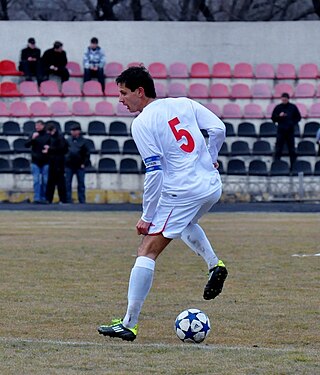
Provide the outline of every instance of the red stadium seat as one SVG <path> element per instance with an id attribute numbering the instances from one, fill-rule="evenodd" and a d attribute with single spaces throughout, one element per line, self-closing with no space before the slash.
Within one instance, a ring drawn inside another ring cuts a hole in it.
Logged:
<path id="1" fill-rule="evenodd" d="M 316 64 L 312 63 L 306 63 L 301 65 L 298 71 L 297 78 L 300 79 L 317 79 L 319 76 L 319 72 L 318 67 Z"/>
<path id="2" fill-rule="evenodd" d="M 155 87 L 156 93 L 158 98 L 165 98 L 167 95 L 167 89 L 165 84 L 161 82 L 155 82 Z"/>
<path id="3" fill-rule="evenodd" d="M 66 66 L 69 72 L 71 77 L 83 77 L 83 72 L 79 64 L 79 63 L 73 61 L 69 61 Z"/>
<path id="4" fill-rule="evenodd" d="M 274 90 L 273 95 L 274 98 L 280 98 L 282 94 L 283 93 L 287 93 L 291 96 L 293 96 L 294 92 L 293 86 L 291 84 L 282 82 L 283 83 L 279 83 L 274 86 Z"/>
<path id="5" fill-rule="evenodd" d="M 41 82 L 40 87 L 40 93 L 44 96 L 61 96 L 58 85 L 56 81 L 49 80 Z"/>
<path id="6" fill-rule="evenodd" d="M 297 98 L 312 98 L 315 96 L 316 90 L 314 84 L 305 82 L 299 82 L 296 87 L 295 89 L 294 96 Z"/>
<path id="7" fill-rule="evenodd" d="M 209 98 L 208 87 L 206 84 L 200 83 L 193 83 L 189 85 L 188 96 L 191 98 Z"/>
<path id="8" fill-rule="evenodd" d="M 205 103 L 204 106 L 219 117 L 221 117 L 222 114 L 221 111 L 220 107 L 217 104 L 213 103 Z"/>
<path id="9" fill-rule="evenodd" d="M 299 110 L 302 118 L 304 118 L 308 117 L 308 111 L 307 107 L 304 103 L 300 103 L 299 102 L 295 103 Z"/>
<path id="10" fill-rule="evenodd" d="M 219 62 L 215 64 L 214 63 L 212 70 L 212 77 L 215 78 L 230 78 L 232 77 L 231 68 L 229 64 L 224 62 Z"/>
<path id="11" fill-rule="evenodd" d="M 280 63 L 282 64 L 278 64 L 276 71 L 276 78 L 279 79 L 296 79 L 296 74 L 295 67 L 293 64 L 289 63 Z"/>
<path id="12" fill-rule="evenodd" d="M 30 104 L 30 110 L 31 116 L 36 117 L 48 117 L 52 116 L 52 113 L 48 106 L 46 102 L 41 101 L 37 101 Z"/>
<path id="13" fill-rule="evenodd" d="M 310 118 L 319 118 L 320 116 L 320 103 L 318 102 L 319 103 L 315 103 L 311 104 L 311 105 L 309 109 L 308 116 Z"/>
<path id="14" fill-rule="evenodd" d="M 229 88 L 226 84 L 222 83 L 212 83 L 209 89 L 209 94 L 211 98 L 228 98 L 230 97 Z"/>
<path id="15" fill-rule="evenodd" d="M 25 102 L 18 101 L 10 104 L 10 111 L 13 117 L 28 117 L 30 116 L 30 112 Z"/>
<path id="16" fill-rule="evenodd" d="M 160 62 L 152 62 L 148 67 L 149 72 L 153 78 L 160 79 L 166 79 L 168 75 L 167 73 L 167 69 L 165 64 Z"/>
<path id="17" fill-rule="evenodd" d="M 188 68 L 186 64 L 182 62 L 175 62 L 170 65 L 168 70 L 168 74 L 170 78 L 187 78 L 189 77 Z"/>
<path id="18" fill-rule="evenodd" d="M 127 68 L 135 66 L 136 67 L 143 66 L 145 65 L 141 62 L 131 62 L 127 64 Z"/>
<path id="19" fill-rule="evenodd" d="M 196 62 L 191 65 L 190 73 L 190 77 L 193 78 L 211 78 L 210 69 L 207 63 L 201 62 Z"/>
<path id="20" fill-rule="evenodd" d="M 96 103 L 95 108 L 94 114 L 97 116 L 113 116 L 115 113 L 112 103 L 108 102 L 104 100 Z"/>
<path id="21" fill-rule="evenodd" d="M 256 83 L 251 87 L 252 97 L 258 99 L 268 99 L 272 98 L 272 93 L 271 86 L 266 83 L 262 83 L 260 82 L 261 83 Z"/>
<path id="22" fill-rule="evenodd" d="M 124 69 L 122 64 L 118 62 L 110 62 L 106 64 L 104 68 L 104 72 L 106 77 L 110 77 L 113 78 L 119 76 Z"/>
<path id="23" fill-rule="evenodd" d="M 81 87 L 79 82 L 74 80 L 70 80 L 63 82 L 61 88 L 61 92 L 62 96 L 69 97 L 75 97 L 82 96 L 82 94 Z"/>
<path id="24" fill-rule="evenodd" d="M 18 89 L 17 84 L 13 82 L 4 82 L 0 83 L 0 96 L 5 97 L 17 97 L 21 96 L 21 94 Z"/>
<path id="25" fill-rule="evenodd" d="M 265 117 L 267 118 L 271 118 L 272 114 L 272 113 L 274 109 L 277 104 L 278 103 L 269 103 L 267 106 L 265 113 Z"/>
<path id="26" fill-rule="evenodd" d="M 235 103 L 228 103 L 224 105 L 222 111 L 222 117 L 225 118 L 242 118 L 242 114 L 241 109 L 239 105 Z"/>
<path id="27" fill-rule="evenodd" d="M 73 113 L 69 110 L 67 102 L 61 101 L 56 101 L 52 103 L 51 104 L 50 106 L 53 116 L 57 117 L 64 116 L 71 116 L 72 114 Z"/>
<path id="28" fill-rule="evenodd" d="M 170 82 L 168 86 L 168 96 L 171 97 L 186 97 L 187 95 L 187 88 L 185 84 L 180 82 Z"/>
<path id="29" fill-rule="evenodd" d="M 116 115 L 119 116 L 126 116 L 124 117 L 133 116 L 137 116 L 135 115 L 139 113 L 138 112 L 134 113 L 129 112 L 129 111 L 126 106 L 121 103 L 117 103 L 116 108 Z"/>
<path id="30" fill-rule="evenodd" d="M 84 96 L 88 96 L 97 97 L 102 96 L 104 95 L 102 89 L 100 82 L 91 80 L 92 81 L 88 81 L 84 82 L 82 90 Z"/>
<path id="31" fill-rule="evenodd" d="M 117 83 L 113 81 L 109 82 L 108 81 L 105 85 L 105 90 L 104 94 L 107 96 L 118 97 L 119 95 L 119 89 Z"/>
<path id="32" fill-rule="evenodd" d="M 244 106 L 243 117 L 248 119 L 249 118 L 264 118 L 263 112 L 261 107 L 259 104 L 253 103 L 249 103 Z"/>
<path id="33" fill-rule="evenodd" d="M 243 62 L 239 63 L 238 63 L 234 66 L 233 75 L 234 78 L 247 78 L 249 79 L 254 78 L 253 68 L 251 64 Z"/>
<path id="34" fill-rule="evenodd" d="M 247 84 L 243 83 L 236 83 L 232 85 L 231 90 L 231 97 L 235 99 L 239 98 L 240 99 L 251 98 L 252 96 L 250 88 Z"/>
<path id="35" fill-rule="evenodd" d="M 274 79 L 275 77 L 275 73 L 273 65 L 268 63 L 259 63 L 261 64 L 257 64 L 255 68 L 255 77 L 258 79 Z"/>
<path id="36" fill-rule="evenodd" d="M 8 117 L 10 116 L 10 112 L 7 108 L 6 104 L 4 102 L 0 102 L 0 116 L 3 117 Z"/>
<path id="37" fill-rule="evenodd" d="M 24 96 L 39 96 L 41 95 L 38 89 L 38 86 L 36 82 L 30 81 L 24 81 L 20 83 L 20 87 L 19 87 L 21 95 Z"/>
<path id="38" fill-rule="evenodd" d="M 320 84 L 318 84 L 316 91 L 316 97 L 320 97 Z"/>
<path id="39" fill-rule="evenodd" d="M 89 116 L 93 115 L 92 111 L 90 109 L 89 103 L 85 101 L 77 101 L 72 103 L 72 111 L 73 115 L 78 116 Z"/>
<path id="40" fill-rule="evenodd" d="M 20 76 L 24 74 L 18 70 L 17 70 L 15 62 L 10 60 L 4 60 L 0 61 L 0 75 L 6 76 L 4 75 L 13 76 Z"/>

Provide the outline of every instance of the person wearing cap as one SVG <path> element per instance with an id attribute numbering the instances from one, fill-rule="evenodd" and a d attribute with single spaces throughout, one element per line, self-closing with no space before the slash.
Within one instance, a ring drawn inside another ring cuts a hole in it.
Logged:
<path id="1" fill-rule="evenodd" d="M 62 82 L 69 80 L 70 75 L 68 70 L 66 66 L 67 66 L 67 57 L 66 53 L 63 49 L 63 44 L 57 40 L 53 45 L 53 47 L 45 51 L 42 57 L 42 64 L 45 77 L 48 79 L 50 74 L 56 75 L 60 77 Z"/>
<path id="2" fill-rule="evenodd" d="M 83 59 L 84 73 L 84 82 L 91 80 L 93 78 L 97 78 L 101 85 L 103 92 L 105 86 L 104 67 L 106 60 L 105 54 L 101 47 L 98 44 L 98 40 L 95 36 L 91 40 L 90 45 L 86 49 L 84 53 Z"/>
<path id="3" fill-rule="evenodd" d="M 85 188 L 85 167 L 90 164 L 90 149 L 87 140 L 82 135 L 81 128 L 80 124 L 73 124 L 70 129 L 71 135 L 67 140 L 68 144 L 68 153 L 66 154 L 65 163 L 66 190 L 67 194 L 67 203 L 72 203 L 72 184 L 73 176 L 76 175 L 77 179 L 77 187 L 78 199 L 79 203 L 86 203 Z"/>
<path id="4" fill-rule="evenodd" d="M 35 76 L 39 85 L 40 85 L 42 79 L 41 60 L 40 58 L 41 54 L 41 50 L 36 47 L 36 42 L 34 38 L 30 37 L 28 41 L 27 47 L 21 50 L 20 58 L 19 69 L 25 76 L 27 81 L 32 81 L 32 76 Z"/>
<path id="5" fill-rule="evenodd" d="M 275 149 L 275 160 L 280 160 L 283 153 L 283 148 L 285 144 L 287 145 L 290 159 L 291 170 L 296 159 L 295 144 L 294 138 L 295 136 L 295 128 L 301 119 L 301 115 L 299 110 L 297 106 L 290 102 L 290 97 L 288 93 L 282 93 L 281 98 L 281 103 L 276 106 L 273 111 L 272 116 L 272 121 L 277 124 L 277 135 Z"/>

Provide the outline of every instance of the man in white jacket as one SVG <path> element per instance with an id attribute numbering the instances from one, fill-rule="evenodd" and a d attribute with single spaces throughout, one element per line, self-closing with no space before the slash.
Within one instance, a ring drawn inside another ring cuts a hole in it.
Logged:
<path id="1" fill-rule="evenodd" d="M 104 68 L 106 61 L 105 53 L 102 49 L 98 44 L 99 43 L 97 37 L 92 37 L 90 45 L 86 49 L 84 53 L 83 59 L 84 71 L 84 82 L 91 80 L 93 78 L 97 78 L 101 85 L 103 93 L 104 91 L 105 85 Z"/>

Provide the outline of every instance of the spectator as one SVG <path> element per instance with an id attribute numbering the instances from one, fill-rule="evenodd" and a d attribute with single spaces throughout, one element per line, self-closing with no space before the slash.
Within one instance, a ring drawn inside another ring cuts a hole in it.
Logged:
<path id="1" fill-rule="evenodd" d="M 73 176 L 76 175 L 78 184 L 77 188 L 78 194 L 78 199 L 79 203 L 86 203 L 85 190 L 85 166 L 89 165 L 90 159 L 90 150 L 86 139 L 82 136 L 80 124 L 74 124 L 71 128 L 71 136 L 67 140 L 69 148 L 66 157 L 66 167 L 65 171 L 66 179 L 67 199 L 67 203 L 72 203 L 72 184 Z"/>
<path id="2" fill-rule="evenodd" d="M 63 45 L 60 41 L 56 41 L 53 46 L 54 47 L 45 51 L 42 57 L 42 64 L 45 77 L 49 80 L 49 75 L 52 74 L 56 75 L 60 77 L 62 82 L 69 80 L 69 72 L 66 67 L 67 63 L 67 57 L 66 53 L 63 49 Z"/>
<path id="3" fill-rule="evenodd" d="M 316 136 L 316 142 L 318 145 L 318 156 L 320 156 L 320 127 L 317 131 Z"/>
<path id="4" fill-rule="evenodd" d="M 65 156 L 68 151 L 68 145 L 63 135 L 59 133 L 59 132 L 54 124 L 49 122 L 47 126 L 47 131 L 50 136 L 49 144 L 45 146 L 45 153 L 47 153 L 49 157 L 49 171 L 47 188 L 46 193 L 47 202 L 52 203 L 56 185 L 58 190 L 59 199 L 61 203 L 66 203 L 66 196 L 65 171 Z"/>
<path id="5" fill-rule="evenodd" d="M 32 81 L 32 76 L 35 76 L 39 86 L 42 80 L 41 59 L 41 53 L 40 49 L 36 47 L 36 42 L 34 38 L 29 38 L 27 47 L 21 50 L 20 61 L 19 66 L 19 70 L 24 73 L 27 81 Z"/>
<path id="6" fill-rule="evenodd" d="M 31 171 L 33 176 L 34 198 L 34 203 L 39 204 L 43 203 L 47 203 L 46 198 L 46 191 L 48 179 L 49 161 L 48 154 L 44 151 L 49 143 L 50 136 L 46 131 L 45 124 L 42 120 L 38 120 L 35 125 L 35 129 L 36 131 L 31 134 L 29 138 L 26 142 L 26 147 L 31 147 Z"/>
<path id="7" fill-rule="evenodd" d="M 275 160 L 280 160 L 283 150 L 284 145 L 287 144 L 290 159 L 291 169 L 296 158 L 294 138 L 295 132 L 295 127 L 301 119 L 301 115 L 297 106 L 289 102 L 290 97 L 288 93 L 283 93 L 281 96 L 281 102 L 283 103 L 277 105 L 274 109 L 272 115 L 272 121 L 278 124 L 277 131 L 277 136 L 275 150 Z"/>
<path id="8" fill-rule="evenodd" d="M 90 44 L 87 48 L 84 53 L 83 61 L 84 69 L 84 82 L 91 80 L 93 78 L 97 78 L 101 85 L 103 91 L 104 91 L 105 85 L 104 71 L 104 67 L 106 60 L 104 52 L 98 44 L 98 40 L 96 37 L 93 37 Z"/>

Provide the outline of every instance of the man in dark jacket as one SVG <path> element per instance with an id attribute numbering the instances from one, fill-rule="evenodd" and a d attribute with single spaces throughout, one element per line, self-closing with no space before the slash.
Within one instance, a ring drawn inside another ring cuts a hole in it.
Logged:
<path id="1" fill-rule="evenodd" d="M 53 46 L 54 47 L 45 51 L 42 57 L 42 64 L 44 73 L 47 80 L 50 74 L 56 75 L 60 77 L 62 82 L 69 80 L 69 72 L 66 66 L 68 61 L 67 62 L 67 57 L 66 53 L 63 49 L 63 45 L 60 41 L 56 41 Z"/>
<path id="2" fill-rule="evenodd" d="M 279 160 L 281 158 L 284 144 L 287 144 L 290 159 L 291 169 L 296 158 L 294 136 L 295 131 L 295 127 L 301 119 L 301 115 L 297 106 L 289 102 L 290 97 L 288 93 L 283 93 L 281 96 L 281 104 L 277 105 L 274 109 L 272 115 L 272 121 L 278 124 L 277 131 L 277 137 L 275 149 L 275 160 Z"/>
<path id="3" fill-rule="evenodd" d="M 90 161 L 90 151 L 87 140 L 82 136 L 81 132 L 81 128 L 79 124 L 75 124 L 71 126 L 71 135 L 67 140 L 69 148 L 68 152 L 66 156 L 66 170 L 65 168 L 66 176 L 67 200 L 68 203 L 72 203 L 72 184 L 73 176 L 76 175 L 77 177 L 77 185 L 78 199 L 79 203 L 86 203 L 85 190 L 85 167 L 89 165 Z"/>
<path id="4" fill-rule="evenodd" d="M 36 42 L 34 38 L 29 38 L 27 47 L 21 50 L 20 62 L 19 66 L 19 70 L 23 72 L 25 76 L 27 81 L 32 81 L 32 76 L 36 76 L 37 81 L 40 86 L 42 77 L 41 62 L 40 57 L 41 53 L 40 49 L 36 47 Z"/>
<path id="5" fill-rule="evenodd" d="M 47 131 L 50 136 L 49 143 L 45 148 L 45 152 L 49 155 L 49 172 L 46 196 L 48 202 L 52 203 L 54 197 L 55 187 L 57 186 L 59 198 L 61 203 L 66 203 L 66 196 L 65 171 L 65 156 L 68 151 L 68 145 L 63 135 L 59 133 L 54 123 L 49 122 L 47 125 Z"/>
<path id="6" fill-rule="evenodd" d="M 26 142 L 26 147 L 31 147 L 31 171 L 33 176 L 34 198 L 34 203 L 46 203 L 46 191 L 48 179 L 49 164 L 49 160 L 48 155 L 45 151 L 46 147 L 49 143 L 50 136 L 47 134 L 44 122 L 40 120 L 35 123 L 35 132 L 31 134 L 29 138 Z"/>

